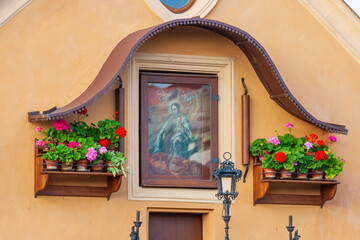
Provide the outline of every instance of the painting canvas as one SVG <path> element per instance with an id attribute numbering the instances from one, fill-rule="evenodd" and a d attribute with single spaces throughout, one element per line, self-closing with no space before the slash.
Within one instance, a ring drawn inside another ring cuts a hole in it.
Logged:
<path id="1" fill-rule="evenodd" d="M 143 73 L 141 77 L 141 155 L 142 159 L 141 163 L 142 181 L 143 186 L 189 187 L 217 187 L 211 175 L 215 165 L 211 160 L 217 153 L 217 101 L 212 101 L 212 97 L 217 91 L 217 78 L 213 76 L 207 76 Z"/>

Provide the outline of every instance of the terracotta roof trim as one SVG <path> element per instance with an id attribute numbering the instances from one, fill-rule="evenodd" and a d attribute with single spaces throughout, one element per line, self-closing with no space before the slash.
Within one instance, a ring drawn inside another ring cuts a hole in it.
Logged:
<path id="1" fill-rule="evenodd" d="M 76 99 L 62 108 L 54 108 L 40 114 L 40 112 L 29 112 L 29 121 L 40 121 L 53 120 L 68 117 L 79 111 L 85 107 L 89 107 L 110 90 L 121 80 L 120 76 L 125 72 L 131 60 L 140 47 L 154 36 L 165 30 L 182 26 L 190 26 L 202 28 L 213 31 L 225 37 L 234 42 L 245 54 L 256 71 L 261 81 L 272 99 L 281 107 L 293 115 L 328 131 L 344 134 L 348 134 L 348 130 L 342 125 L 326 123 L 317 119 L 313 116 L 300 104 L 287 87 L 274 63 L 261 44 L 248 33 L 236 27 L 214 20 L 198 18 L 193 18 L 189 19 L 179 19 L 171 21 L 152 27 L 134 32 L 123 39 L 114 49 L 104 64 L 96 78 L 82 94 Z M 109 71 L 108 69 L 112 67 L 114 58 L 119 62 L 114 65 L 119 64 L 111 79 L 106 79 L 104 72 Z M 126 54 L 126 58 L 122 60 L 124 54 Z M 94 88 L 98 91 L 94 94 Z"/>

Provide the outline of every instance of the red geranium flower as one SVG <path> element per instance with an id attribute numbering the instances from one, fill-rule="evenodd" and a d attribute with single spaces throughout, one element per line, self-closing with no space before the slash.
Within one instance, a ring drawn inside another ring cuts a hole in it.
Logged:
<path id="1" fill-rule="evenodd" d="M 318 136 L 316 134 L 312 133 L 308 136 L 305 136 L 305 139 L 313 143 L 318 139 Z"/>
<path id="2" fill-rule="evenodd" d="M 84 107 L 85 108 L 78 112 L 80 113 L 78 114 L 85 115 L 87 114 L 87 109 L 88 108 Z"/>
<path id="3" fill-rule="evenodd" d="M 107 149 L 107 147 L 110 143 L 110 142 L 106 137 L 105 139 L 101 139 L 99 142 L 99 143 L 102 147 L 106 147 Z"/>
<path id="4" fill-rule="evenodd" d="M 327 158 L 327 154 L 323 151 L 317 151 L 315 154 L 315 158 L 317 161 L 322 160 L 328 159 Z"/>
<path id="5" fill-rule="evenodd" d="M 324 146 L 324 141 L 322 140 L 318 140 L 317 142 L 320 146 Z"/>
<path id="6" fill-rule="evenodd" d="M 87 113 L 87 109 L 85 106 L 82 110 L 78 110 L 78 113 L 81 115 L 86 115 Z"/>
<path id="7" fill-rule="evenodd" d="M 124 128 L 120 127 L 115 131 L 116 134 L 123 138 L 125 137 L 127 132 Z"/>
<path id="8" fill-rule="evenodd" d="M 287 157 L 286 157 L 285 153 L 281 152 L 279 152 L 275 154 L 275 160 L 281 163 L 285 162 L 285 161 Z"/>

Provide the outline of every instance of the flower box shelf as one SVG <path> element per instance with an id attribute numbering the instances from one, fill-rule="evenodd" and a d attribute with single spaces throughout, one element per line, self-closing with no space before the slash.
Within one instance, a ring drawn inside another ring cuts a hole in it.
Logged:
<path id="1" fill-rule="evenodd" d="M 87 197 L 103 197 L 109 200 L 112 193 L 117 192 L 121 185 L 122 179 L 122 175 L 117 175 L 115 178 L 111 173 L 105 172 L 81 172 L 49 171 L 43 168 L 43 164 L 42 153 L 39 148 L 35 148 L 35 167 L 34 165 L 35 172 L 34 177 L 35 185 L 34 194 L 35 198 L 38 196 L 64 196 Z M 56 185 L 50 185 L 49 181 L 52 175 L 75 176 L 103 176 L 107 178 L 107 187 L 89 186 L 78 186 Z"/>
<path id="2" fill-rule="evenodd" d="M 293 183 L 310 184 L 314 184 L 327 185 L 331 185 L 338 184 L 341 182 L 329 180 L 302 180 L 284 179 L 267 179 L 265 178 L 261 180 L 262 183 L 266 182 L 273 183 Z"/>
<path id="3" fill-rule="evenodd" d="M 79 175 L 96 176 L 113 176 L 113 174 L 108 172 L 85 172 L 69 171 L 52 171 L 44 170 L 40 173 L 42 174 L 57 175 Z M 116 175 L 119 176 L 123 176 L 120 174 Z"/>
<path id="4" fill-rule="evenodd" d="M 325 180 L 304 180 L 282 179 L 267 179 L 263 178 L 262 169 L 261 165 L 254 164 L 253 169 L 253 198 L 254 204 L 274 204 L 297 205 L 317 205 L 322 208 L 325 202 L 332 199 L 335 195 L 337 187 L 337 185 L 341 183 L 337 181 Z M 320 195 L 310 195 L 288 194 L 273 194 L 269 193 L 270 187 L 276 184 L 289 184 L 312 185 L 320 185 Z"/>

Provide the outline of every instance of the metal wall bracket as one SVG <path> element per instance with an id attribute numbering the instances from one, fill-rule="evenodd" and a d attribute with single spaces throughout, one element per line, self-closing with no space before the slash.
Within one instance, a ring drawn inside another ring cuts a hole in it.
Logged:
<path id="1" fill-rule="evenodd" d="M 214 101 L 219 101 L 219 96 L 214 94 L 213 93 L 211 100 Z"/>

